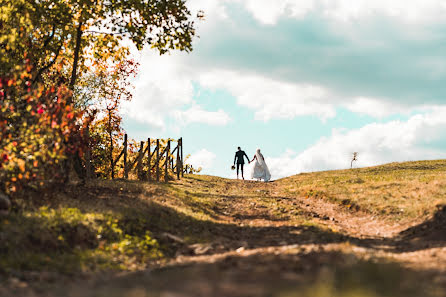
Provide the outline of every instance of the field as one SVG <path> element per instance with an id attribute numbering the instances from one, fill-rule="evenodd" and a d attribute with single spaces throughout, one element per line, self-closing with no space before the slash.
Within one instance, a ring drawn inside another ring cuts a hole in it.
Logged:
<path id="1" fill-rule="evenodd" d="M 446 296 L 446 160 L 386 164 L 382 166 L 349 170 L 305 173 L 268 183 L 231 180 L 211 176 L 189 175 L 182 180 L 162 184 L 120 180 L 114 181 L 92 181 L 84 185 L 71 184 L 55 192 L 27 193 L 8 216 L 0 218 L 0 296 L 127 296 L 132 297 L 165 296 L 306 296 L 310 297 Z"/>

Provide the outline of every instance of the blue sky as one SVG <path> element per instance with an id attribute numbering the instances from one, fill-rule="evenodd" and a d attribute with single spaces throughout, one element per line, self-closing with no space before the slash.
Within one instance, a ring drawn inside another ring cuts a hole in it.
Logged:
<path id="1" fill-rule="evenodd" d="M 261 148 L 273 177 L 278 178 L 303 172 L 347 168 L 352 152 L 359 152 L 358 166 L 368 166 L 395 161 L 446 158 L 446 55 L 446 1 L 422 0 L 405 1 L 399 0 L 279 0 L 275 1 L 255 0 L 188 0 L 191 11 L 204 10 L 207 20 L 197 22 L 197 37 L 192 53 L 176 53 L 160 56 L 153 50 L 146 49 L 135 55 L 141 64 L 140 73 L 135 82 L 134 100 L 125 106 L 124 126 L 131 137 L 142 140 L 148 137 L 184 137 L 185 153 L 191 154 L 190 162 L 203 168 L 203 173 L 227 177 L 235 177 L 230 168 L 236 147 L 240 145 L 251 157 L 257 148 Z"/>

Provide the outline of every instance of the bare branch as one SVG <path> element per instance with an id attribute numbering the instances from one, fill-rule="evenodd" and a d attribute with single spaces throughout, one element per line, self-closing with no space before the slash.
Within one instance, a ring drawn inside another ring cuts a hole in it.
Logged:
<path id="1" fill-rule="evenodd" d="M 84 33 L 100 34 L 107 35 L 124 35 L 130 32 L 127 31 L 123 32 L 103 32 L 92 30 L 87 30 L 89 31 L 84 31 Z"/>

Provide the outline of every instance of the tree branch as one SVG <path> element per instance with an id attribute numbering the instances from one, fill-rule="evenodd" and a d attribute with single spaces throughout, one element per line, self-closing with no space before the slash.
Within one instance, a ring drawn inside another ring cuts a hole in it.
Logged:
<path id="1" fill-rule="evenodd" d="M 55 64 L 56 61 L 61 51 L 63 44 L 63 42 L 61 42 L 57 50 L 56 55 L 52 61 L 51 62 L 40 69 L 39 70 L 35 78 L 33 79 L 32 84 L 34 84 L 39 78 L 43 73 L 45 71 Z"/>
<path id="2" fill-rule="evenodd" d="M 55 34 L 56 24 L 53 24 L 52 30 L 51 33 L 47 39 L 45 40 L 42 48 L 44 49 L 54 37 Z"/>
<path id="3" fill-rule="evenodd" d="M 106 35 L 124 35 L 130 32 L 126 31 L 127 32 L 102 32 L 93 30 L 89 30 L 84 32 L 85 33 L 101 34 Z"/>

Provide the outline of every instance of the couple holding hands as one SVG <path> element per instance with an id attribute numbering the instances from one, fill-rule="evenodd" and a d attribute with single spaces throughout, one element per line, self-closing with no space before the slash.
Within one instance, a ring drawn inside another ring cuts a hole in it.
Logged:
<path id="1" fill-rule="evenodd" d="M 259 149 L 256 150 L 256 153 L 251 161 L 245 152 L 238 146 L 238 151 L 235 153 L 234 164 L 231 168 L 235 169 L 235 164 L 237 164 L 237 180 L 239 177 L 239 169 L 241 169 L 242 180 L 244 179 L 243 170 L 245 162 L 244 161 L 244 156 L 248 160 L 249 164 L 255 160 L 255 163 L 251 173 L 251 178 L 259 180 L 263 179 L 266 182 L 271 179 L 271 175 L 267 166 L 264 158 Z"/>

